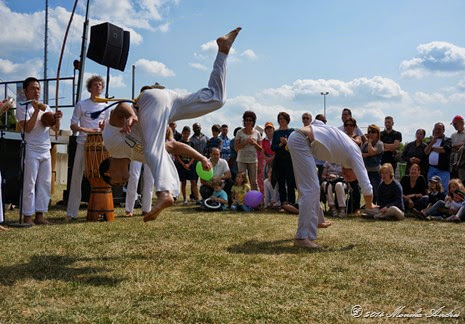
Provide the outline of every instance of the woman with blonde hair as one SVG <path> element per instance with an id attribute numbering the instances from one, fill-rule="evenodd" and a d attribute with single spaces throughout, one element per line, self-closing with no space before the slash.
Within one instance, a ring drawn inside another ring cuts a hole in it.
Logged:
<path id="1" fill-rule="evenodd" d="M 379 207 L 378 212 L 374 215 L 374 219 L 381 220 L 404 220 L 404 208 L 402 187 L 398 181 L 394 179 L 394 169 L 390 163 L 385 163 L 380 168 L 381 183 L 378 188 L 378 203 Z"/>

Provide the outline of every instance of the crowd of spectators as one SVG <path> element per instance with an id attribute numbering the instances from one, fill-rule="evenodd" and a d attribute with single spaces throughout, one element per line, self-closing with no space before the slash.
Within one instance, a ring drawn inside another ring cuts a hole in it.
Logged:
<path id="1" fill-rule="evenodd" d="M 360 148 L 374 194 L 374 201 L 379 207 L 369 217 L 376 219 L 401 220 L 409 214 L 423 220 L 445 219 L 456 221 L 465 221 L 464 189 L 462 184 L 465 179 L 465 157 L 463 153 L 465 141 L 464 120 L 461 116 L 455 116 L 450 124 L 456 129 L 450 138 L 445 136 L 445 125 L 439 122 L 434 125 L 431 137 L 427 138 L 425 129 L 418 129 L 413 140 L 402 146 L 402 134 L 393 128 L 395 119 L 391 116 L 384 117 L 384 131 L 377 124 L 370 124 L 364 134 L 349 108 L 344 108 L 341 115 L 342 125 L 338 128 L 347 134 Z M 182 186 L 182 202 L 186 205 L 191 201 L 205 207 L 204 200 L 216 201 L 219 206 L 216 210 L 226 209 L 248 211 L 252 209 L 244 203 L 244 198 L 250 190 L 260 191 L 264 196 L 258 208 L 266 208 L 286 210 L 299 207 L 296 203 L 296 187 L 291 158 L 287 145 L 287 139 L 294 129 L 289 127 L 291 119 L 289 113 L 281 112 L 276 117 L 277 126 L 271 121 L 266 122 L 263 127 L 256 125 L 257 117 L 253 111 L 244 111 L 242 118 L 243 125 L 234 129 L 232 138 L 228 137 L 230 128 L 225 124 L 211 126 L 211 138 L 204 134 L 199 123 L 192 124 L 193 135 L 189 126 L 185 126 L 180 134 L 176 129 L 176 123 L 169 124 L 175 139 L 189 145 L 210 159 L 213 166 L 213 177 L 210 181 L 199 180 L 195 170 L 196 161 L 182 156 L 174 156 Z M 361 195 L 357 180 L 348 182 L 343 179 L 341 166 L 323 161 L 316 161 L 321 187 L 321 201 L 327 207 L 329 216 L 344 217 L 348 214 L 358 214 L 361 208 Z M 311 125 L 312 115 L 305 112 L 302 116 L 302 126 Z M 191 195 L 186 194 L 187 181 L 190 181 Z M 314 117 L 326 123 L 325 115 L 318 115 Z"/>

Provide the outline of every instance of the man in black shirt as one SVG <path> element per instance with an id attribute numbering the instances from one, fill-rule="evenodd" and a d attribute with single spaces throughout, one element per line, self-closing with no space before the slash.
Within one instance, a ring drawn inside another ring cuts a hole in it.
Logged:
<path id="1" fill-rule="evenodd" d="M 384 144 L 384 151 L 381 162 L 382 164 L 386 163 L 390 163 L 393 167 L 395 172 L 397 164 L 396 157 L 396 153 L 400 146 L 400 142 L 402 141 L 402 134 L 392 128 L 394 124 L 393 117 L 389 116 L 385 116 L 385 130 L 380 133 L 380 139 Z"/>

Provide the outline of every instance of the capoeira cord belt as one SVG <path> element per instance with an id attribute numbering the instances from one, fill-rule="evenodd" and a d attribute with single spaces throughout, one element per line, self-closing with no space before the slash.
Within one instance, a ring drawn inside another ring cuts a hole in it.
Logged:
<path id="1" fill-rule="evenodd" d="M 99 117 L 101 113 L 102 113 L 111 107 L 118 104 L 123 103 L 132 103 L 136 109 L 138 109 L 137 104 L 139 97 L 133 100 L 129 99 L 106 98 L 105 98 L 98 97 L 94 99 L 96 100 L 94 101 L 101 103 L 106 103 L 109 101 L 115 101 L 115 102 L 107 106 L 103 109 L 102 110 L 90 113 L 90 117 L 95 120 Z"/>
<path id="2" fill-rule="evenodd" d="M 300 129 L 296 129 L 296 131 L 302 135 L 307 141 L 310 147 L 311 147 L 312 140 Z"/>

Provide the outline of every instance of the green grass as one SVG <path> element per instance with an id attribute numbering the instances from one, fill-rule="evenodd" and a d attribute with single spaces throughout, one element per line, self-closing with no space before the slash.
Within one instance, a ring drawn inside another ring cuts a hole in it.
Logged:
<path id="1" fill-rule="evenodd" d="M 307 322 L 358 322 L 362 320 L 351 316 L 351 306 L 358 304 L 366 311 L 391 313 L 399 306 L 406 306 L 403 313 L 413 313 L 422 307 L 424 313 L 445 305 L 444 313 L 453 312 L 460 315 L 456 322 L 462 322 L 465 315 L 465 290 L 464 225 L 408 220 L 400 222 L 375 222 L 353 217 L 334 221 L 333 227 L 319 231 L 319 243 L 325 247 L 317 252 L 292 247 L 297 217 L 288 214 L 261 212 L 252 214 L 236 213 L 202 213 L 193 206 L 176 205 L 154 222 L 145 224 L 140 217 L 128 218 L 117 217 L 114 223 L 86 223 L 84 210 L 80 210 L 80 220 L 69 225 L 63 221 L 64 207 L 53 207 L 47 217 L 54 225 L 0 232 L 0 323 L 53 322 L 59 323 L 80 322 L 116 323 L 167 322 Z M 18 211 L 9 211 L 6 218 L 15 220 Z M 117 208 L 117 216 L 125 211 Z M 419 322 L 432 321 L 422 317 Z"/>

